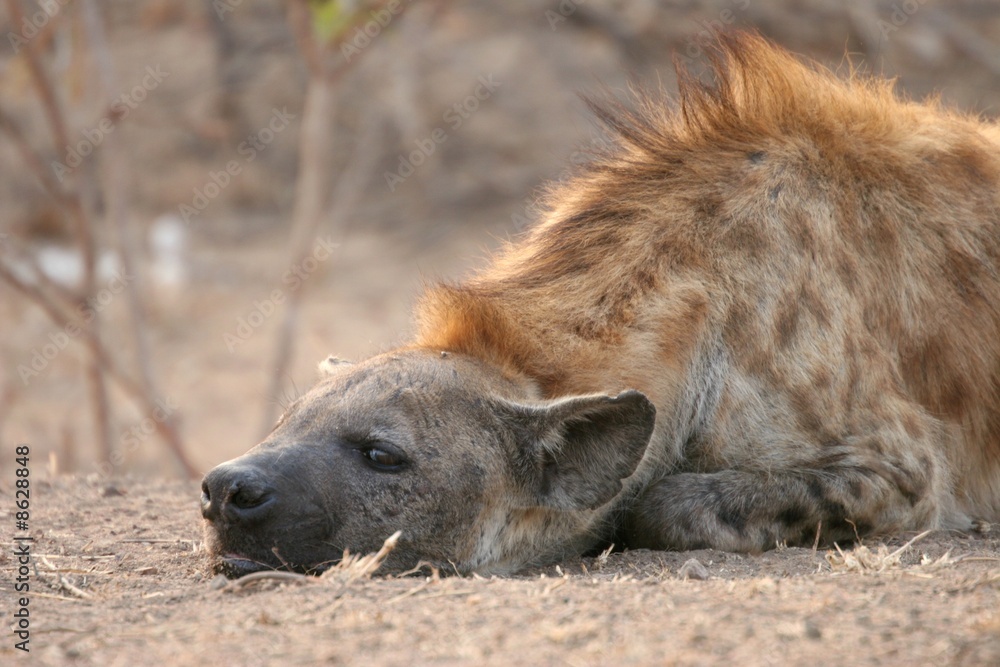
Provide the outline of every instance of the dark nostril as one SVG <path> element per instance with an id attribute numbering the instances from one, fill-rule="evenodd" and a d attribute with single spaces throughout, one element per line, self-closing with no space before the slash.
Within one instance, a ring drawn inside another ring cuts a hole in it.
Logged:
<path id="1" fill-rule="evenodd" d="M 221 519 L 229 523 L 237 523 L 262 520 L 270 513 L 270 507 L 275 499 L 275 491 L 269 482 L 266 474 L 258 468 L 246 465 L 222 464 L 208 474 L 202 482 L 201 512 L 208 521 L 216 522 Z"/>
<path id="2" fill-rule="evenodd" d="M 238 509 L 246 510 L 255 508 L 263 504 L 270 498 L 271 494 L 270 489 L 243 485 L 236 481 L 230 489 L 229 502 Z"/>
<path id="3" fill-rule="evenodd" d="M 201 512 L 204 518 L 214 520 L 218 513 L 218 508 L 213 506 L 212 501 L 212 495 L 209 483 L 208 482 L 208 477 L 203 479 L 201 486 L 202 493 L 201 500 Z"/>

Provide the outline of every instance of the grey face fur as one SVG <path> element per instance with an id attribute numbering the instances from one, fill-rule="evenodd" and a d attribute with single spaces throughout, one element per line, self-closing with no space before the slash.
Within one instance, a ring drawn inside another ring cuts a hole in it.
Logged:
<path id="1" fill-rule="evenodd" d="M 232 577 L 265 568 L 320 571 L 338 560 L 346 549 L 354 553 L 374 551 L 397 529 L 403 533 L 386 566 L 390 571 L 411 568 L 421 560 L 465 571 L 505 571 L 584 550 L 603 537 L 603 516 L 642 457 L 654 426 L 655 408 L 641 393 L 630 391 L 615 397 L 596 395 L 546 401 L 532 400 L 533 390 L 470 358 L 414 349 L 381 356 L 356 365 L 335 365 L 324 380 L 292 405 L 266 440 L 245 455 L 216 467 L 203 481 L 202 511 L 206 521 L 207 541 L 217 569 Z"/>

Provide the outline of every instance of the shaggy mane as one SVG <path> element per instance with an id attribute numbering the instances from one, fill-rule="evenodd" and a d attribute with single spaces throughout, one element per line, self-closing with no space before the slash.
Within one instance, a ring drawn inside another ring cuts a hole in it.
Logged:
<path id="1" fill-rule="evenodd" d="M 676 105 L 641 91 L 633 93 L 637 108 L 632 110 L 619 101 L 603 102 L 587 98 L 588 105 L 597 118 L 621 139 L 625 148 L 671 162 L 675 161 L 677 152 L 695 150 L 707 144 L 751 143 L 770 136 L 804 134 L 815 138 L 832 133 L 859 132 L 861 136 L 884 133 L 893 123 L 893 116 L 913 105 L 894 96 L 894 82 L 862 75 L 852 67 L 846 80 L 813 61 L 803 61 L 755 32 L 720 33 L 708 53 L 710 82 L 703 81 L 675 58 L 679 93 Z"/>

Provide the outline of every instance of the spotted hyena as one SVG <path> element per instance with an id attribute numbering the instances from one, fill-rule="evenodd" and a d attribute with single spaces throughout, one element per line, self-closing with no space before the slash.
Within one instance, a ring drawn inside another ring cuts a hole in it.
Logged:
<path id="1" fill-rule="evenodd" d="M 319 571 L 343 553 L 373 550 L 397 529 L 403 536 L 388 565 L 403 569 L 423 560 L 467 571 L 507 572 L 611 544 L 660 549 L 712 548 L 759 553 L 780 543 L 807 544 L 929 528 L 968 528 L 973 520 L 1000 520 L 1000 128 L 972 117 L 895 97 L 889 83 L 856 77 L 846 80 L 799 60 L 755 35 L 721 37 L 711 85 L 681 73 L 678 104 L 639 99 L 636 111 L 613 105 L 595 109 L 619 140 L 570 181 L 553 187 L 542 221 L 471 281 L 431 288 L 418 305 L 416 335 L 409 345 L 357 364 L 327 363 L 325 379 L 291 406 L 263 443 L 205 476 L 202 507 L 216 566 L 231 575 L 266 567 Z"/>

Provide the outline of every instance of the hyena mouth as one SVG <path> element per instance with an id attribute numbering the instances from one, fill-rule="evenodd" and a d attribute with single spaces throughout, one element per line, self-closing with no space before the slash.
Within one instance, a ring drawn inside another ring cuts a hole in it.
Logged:
<path id="1" fill-rule="evenodd" d="M 271 571 L 287 572 L 318 576 L 334 565 L 338 561 L 327 561 L 313 565 L 296 565 L 285 563 L 278 565 L 262 562 L 237 553 L 226 553 L 218 558 L 212 567 L 216 574 L 222 574 L 230 579 L 236 579 L 256 572 Z"/>
<path id="2" fill-rule="evenodd" d="M 255 572 L 276 570 L 279 569 L 270 564 L 261 562 L 239 554 L 232 553 L 228 553 L 219 557 L 213 565 L 213 570 L 218 574 L 222 574 L 231 579 L 235 579 Z"/>

